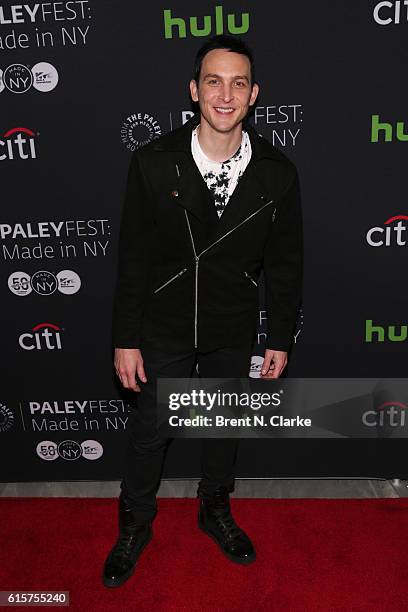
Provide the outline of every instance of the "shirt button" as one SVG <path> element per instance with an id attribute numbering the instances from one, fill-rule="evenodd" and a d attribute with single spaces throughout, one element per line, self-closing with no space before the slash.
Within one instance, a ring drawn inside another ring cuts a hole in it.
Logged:
<path id="1" fill-rule="evenodd" d="M 260 198 L 263 202 L 264 201 L 266 200 L 266 197 L 263 195 L 261 195 Z"/>

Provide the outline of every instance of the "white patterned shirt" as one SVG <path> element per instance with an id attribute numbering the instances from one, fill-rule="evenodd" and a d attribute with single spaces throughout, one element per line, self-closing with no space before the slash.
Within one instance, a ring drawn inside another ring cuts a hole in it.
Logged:
<path id="1" fill-rule="evenodd" d="M 197 131 L 198 125 L 192 132 L 191 145 L 191 149 L 194 160 L 209 189 L 213 196 L 217 213 L 220 218 L 239 180 L 246 168 L 250 160 L 252 151 L 249 137 L 247 132 L 243 130 L 241 143 L 237 151 L 228 160 L 221 162 L 210 160 L 205 154 L 201 148 L 198 139 Z"/>

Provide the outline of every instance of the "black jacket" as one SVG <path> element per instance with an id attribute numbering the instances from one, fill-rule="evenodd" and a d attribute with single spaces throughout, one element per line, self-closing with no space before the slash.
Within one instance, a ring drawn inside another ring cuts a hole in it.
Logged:
<path id="1" fill-rule="evenodd" d="M 266 305 L 268 316 L 266 348 L 287 351 L 291 345 L 301 297 L 302 257 L 302 224 L 298 175 L 293 163 L 252 128 L 247 122 L 244 126 L 249 134 L 252 150 L 251 160 L 239 181 L 221 217 L 217 215 L 213 199 L 191 155 L 191 131 L 200 121 L 196 114 L 184 125 L 135 151 L 131 159 L 119 233 L 118 270 L 113 309 L 113 343 L 116 348 L 143 348 L 144 339 L 170 352 L 197 348 L 202 351 L 253 341 L 256 330 L 259 294 L 257 285 L 260 272 L 264 269 Z"/>

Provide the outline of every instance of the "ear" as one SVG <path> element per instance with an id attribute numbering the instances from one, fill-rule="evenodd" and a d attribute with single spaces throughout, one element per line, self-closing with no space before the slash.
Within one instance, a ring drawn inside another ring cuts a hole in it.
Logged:
<path id="1" fill-rule="evenodd" d="M 193 102 L 198 102 L 198 89 L 196 81 L 193 79 L 192 79 L 189 84 L 190 92 Z"/>
<path id="2" fill-rule="evenodd" d="M 256 83 L 254 83 L 252 87 L 251 95 L 250 97 L 249 106 L 252 106 L 255 102 L 259 92 L 259 85 Z"/>

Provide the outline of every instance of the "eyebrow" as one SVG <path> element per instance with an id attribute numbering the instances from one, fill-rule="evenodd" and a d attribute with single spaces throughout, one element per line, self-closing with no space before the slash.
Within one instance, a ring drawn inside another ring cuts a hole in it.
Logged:
<path id="1" fill-rule="evenodd" d="M 249 82 L 249 78 L 245 75 L 236 75 L 232 78 L 235 79 L 244 79 L 248 82 Z M 212 73 L 209 73 L 205 75 L 204 78 L 205 79 L 209 77 L 213 77 L 222 78 L 220 75 Z"/>

